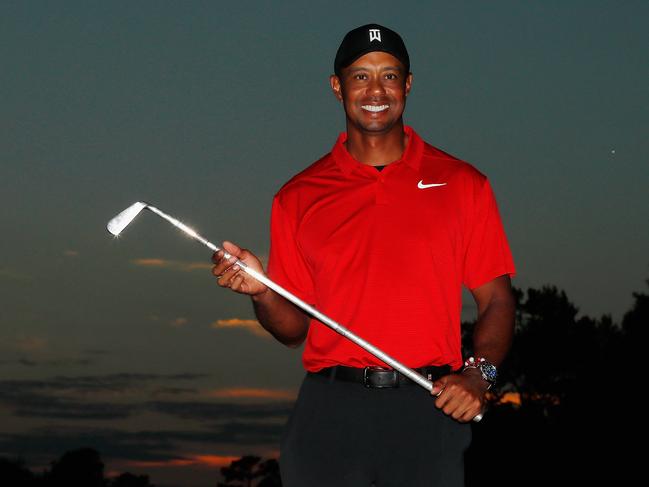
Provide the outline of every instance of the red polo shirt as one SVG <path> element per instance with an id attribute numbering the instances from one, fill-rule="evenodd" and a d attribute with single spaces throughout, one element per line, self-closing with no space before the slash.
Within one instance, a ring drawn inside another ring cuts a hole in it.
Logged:
<path id="1" fill-rule="evenodd" d="M 405 127 L 410 139 L 401 159 L 390 164 L 381 171 L 353 159 L 344 146 L 346 134 L 341 134 L 331 152 L 289 180 L 274 196 L 271 215 L 271 241 L 267 275 L 274 281 L 409 367 L 450 364 L 454 370 L 462 365 L 460 330 L 461 287 L 476 288 L 503 274 L 514 275 L 515 269 L 493 193 L 487 178 L 472 166 L 425 143 L 410 127 Z M 303 355 L 304 367 L 311 372 L 333 365 L 360 367 L 385 364 L 318 321 L 312 318 Z"/>

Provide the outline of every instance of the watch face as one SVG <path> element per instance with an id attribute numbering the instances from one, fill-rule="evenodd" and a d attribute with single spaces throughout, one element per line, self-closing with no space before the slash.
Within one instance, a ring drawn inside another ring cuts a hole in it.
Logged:
<path id="1" fill-rule="evenodd" d="M 497 375 L 497 370 L 495 366 L 491 364 L 487 363 L 484 363 L 480 365 L 480 369 L 483 374 L 488 381 L 492 383 L 496 381 Z"/>

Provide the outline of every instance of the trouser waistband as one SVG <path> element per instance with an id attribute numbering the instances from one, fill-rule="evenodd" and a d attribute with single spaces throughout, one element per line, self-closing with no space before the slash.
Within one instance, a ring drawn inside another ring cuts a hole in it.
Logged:
<path id="1" fill-rule="evenodd" d="M 415 385 L 416 383 L 394 369 L 375 366 L 369 366 L 364 368 L 360 368 L 341 366 L 335 366 L 322 369 L 316 372 L 309 372 L 309 374 L 326 377 L 331 381 L 338 381 L 355 382 L 363 385 L 369 388 L 393 388 L 405 385 Z M 448 365 L 442 366 L 429 366 L 413 369 L 431 381 L 435 380 L 442 376 L 450 373 L 452 368 Z"/>

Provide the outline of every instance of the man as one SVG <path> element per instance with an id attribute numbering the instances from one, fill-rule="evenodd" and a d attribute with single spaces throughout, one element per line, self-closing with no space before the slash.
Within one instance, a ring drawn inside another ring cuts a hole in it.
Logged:
<path id="1" fill-rule="evenodd" d="M 213 258 L 219 285 L 250 295 L 259 321 L 278 341 L 295 348 L 307 340 L 302 359 L 307 373 L 281 442 L 280 465 L 284 487 L 353 486 L 463 486 L 463 454 L 471 439 L 469 422 L 483 410 L 486 392 L 495 379 L 495 368 L 502 362 L 512 341 L 515 304 L 509 283 L 515 268 L 488 180 L 475 168 L 425 143 L 412 128 L 404 126 L 402 116 L 413 79 L 407 50 L 399 34 L 374 23 L 353 30 L 346 35 L 337 53 L 330 82 L 334 95 L 343 104 L 347 129 L 328 154 L 289 180 L 274 197 L 271 216 L 271 246 L 267 272 L 270 278 L 409 367 L 415 368 L 435 382 L 431 395 L 304 312 L 233 265 L 218 251 Z M 478 306 L 478 320 L 473 337 L 475 357 L 463 361 L 460 336 L 461 285 L 469 287 Z M 264 271 L 253 253 L 224 241 L 223 248 L 257 270 Z"/>

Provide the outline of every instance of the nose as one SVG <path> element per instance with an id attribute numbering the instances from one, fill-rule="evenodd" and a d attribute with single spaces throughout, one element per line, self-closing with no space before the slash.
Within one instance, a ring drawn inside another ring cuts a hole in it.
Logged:
<path id="1" fill-rule="evenodd" d="M 385 93 L 385 90 L 380 76 L 376 77 L 372 77 L 368 86 L 368 92 L 373 95 L 381 95 Z"/>

